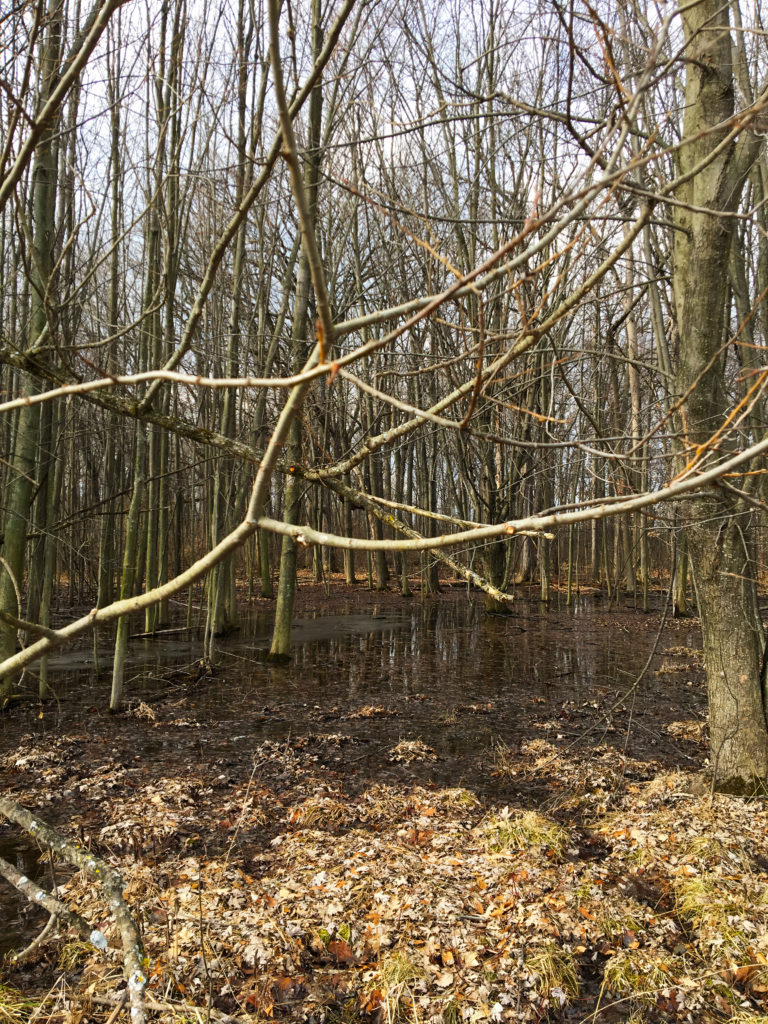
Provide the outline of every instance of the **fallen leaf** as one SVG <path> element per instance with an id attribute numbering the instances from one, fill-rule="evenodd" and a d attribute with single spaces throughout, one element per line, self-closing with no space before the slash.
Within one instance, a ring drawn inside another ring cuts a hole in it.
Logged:
<path id="1" fill-rule="evenodd" d="M 338 962 L 350 965 L 355 962 L 355 955 L 348 943 L 342 939 L 338 939 L 331 941 L 328 945 L 328 950 L 331 954 Z"/>

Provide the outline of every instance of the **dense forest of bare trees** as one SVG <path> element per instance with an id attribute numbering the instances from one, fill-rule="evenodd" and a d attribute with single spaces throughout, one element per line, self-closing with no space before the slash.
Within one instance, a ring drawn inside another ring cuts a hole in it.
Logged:
<path id="1" fill-rule="evenodd" d="M 116 621 L 112 707 L 121 703 L 129 612 L 143 612 L 146 631 L 157 630 L 191 594 L 208 608 L 204 657 L 214 657 L 213 638 L 237 626 L 239 602 L 256 593 L 278 599 L 272 656 L 287 656 L 297 565 L 383 587 L 437 589 L 441 566 L 485 591 L 489 610 L 503 610 L 516 583 L 534 581 L 547 601 L 554 571 L 570 590 L 586 580 L 647 603 L 652 584 L 671 585 L 681 614 L 694 594 L 702 620 L 709 681 L 713 767 L 719 786 L 745 786 L 768 774 L 764 637 L 756 584 L 767 558 L 763 534 L 768 270 L 767 36 L 757 2 L 500 3 L 254 2 L 136 4 L 130 0 L 33 0 L 1 5 L 0 335 L 2 524 L 0 655 L 6 695 L 15 691 L 22 669 L 47 694 L 46 652 L 82 633 Z"/>

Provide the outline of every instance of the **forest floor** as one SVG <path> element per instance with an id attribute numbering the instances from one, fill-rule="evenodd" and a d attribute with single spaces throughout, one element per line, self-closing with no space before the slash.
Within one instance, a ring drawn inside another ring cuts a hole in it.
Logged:
<path id="1" fill-rule="evenodd" d="M 414 715 L 427 714 L 451 727 L 500 714 L 493 702 L 438 705 L 432 697 L 308 706 L 303 732 L 253 743 L 247 759 L 232 750 L 232 723 L 205 721 L 194 699 L 212 680 L 177 680 L 161 700 L 134 702 L 124 714 L 110 717 L 94 706 L 42 732 L 35 723 L 48 709 L 14 709 L 18 731 L 6 728 L 0 778 L 4 792 L 119 868 L 150 959 L 150 1018 L 160 1021 L 435 1022 L 486 1021 L 768 1021 L 768 813 L 765 802 L 712 795 L 701 781 L 707 752 L 703 687 L 699 653 L 679 641 L 692 627 L 669 622 L 649 677 L 665 686 L 665 698 L 613 705 L 608 726 L 605 701 L 525 701 L 518 707 L 520 742 L 493 741 L 463 759 L 454 779 L 447 757 L 413 734 Z M 111 948 L 104 954 L 69 935 L 45 942 L 25 961 L 0 965 L 0 1023 L 101 1024 L 129 1017 L 114 1004 L 123 987 L 119 942 L 100 888 L 81 873 L 59 875 L 58 896 L 107 934 Z M 642 632 L 657 628 L 661 617 L 624 609 L 616 621 Z M 160 738 L 173 747 L 173 757 L 149 756 Z M 354 599 L 363 609 L 372 596 L 359 590 Z M 44 924 L 45 915 L 30 920 L 30 935 Z M 262 718 L 285 711 L 264 705 Z"/>

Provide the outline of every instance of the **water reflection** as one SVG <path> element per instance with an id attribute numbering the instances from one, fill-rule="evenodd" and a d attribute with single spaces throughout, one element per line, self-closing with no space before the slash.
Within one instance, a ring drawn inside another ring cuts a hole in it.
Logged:
<path id="1" fill-rule="evenodd" d="M 617 612 L 606 613 L 589 598 L 576 599 L 572 608 L 551 614 L 538 602 L 517 601 L 510 616 L 487 615 L 481 601 L 456 594 L 431 601 L 405 603 L 401 609 L 328 615 L 317 612 L 298 618 L 294 624 L 291 662 L 282 668 L 265 663 L 272 627 L 271 614 L 260 611 L 244 615 L 240 632 L 216 641 L 217 674 L 202 687 L 196 687 L 195 699 L 218 718 L 240 700 L 249 701 L 255 695 L 264 703 L 302 698 L 325 701 L 406 697 L 421 694 L 444 702 L 479 701 L 569 691 L 575 700 L 584 697 L 593 686 L 640 670 L 653 637 L 630 629 Z M 175 670 L 181 679 L 190 677 L 199 658 L 201 642 L 196 630 L 165 638 L 132 640 L 129 649 L 129 696 L 149 697 L 166 687 Z M 102 676 L 95 677 L 90 650 L 58 653 L 49 659 L 60 698 L 98 702 L 109 687 L 110 651 L 105 645 L 100 652 Z M 613 623 L 606 629 L 605 617 Z"/>
<path id="2" fill-rule="evenodd" d="M 647 655 L 648 636 L 638 636 L 623 626 L 617 614 L 614 628 L 597 633 L 589 624 L 590 602 L 577 602 L 569 613 L 552 616 L 542 612 L 539 604 L 518 603 L 512 616 L 488 616 L 481 602 L 461 598 L 433 601 L 380 615 L 326 616 L 311 620 L 315 628 L 311 632 L 300 622 L 294 636 L 293 660 L 286 668 L 276 670 L 259 662 L 260 644 L 231 638 L 218 645 L 222 666 L 249 652 L 253 659 L 250 668 L 252 679 L 267 700 L 298 689 L 330 699 L 378 698 L 384 694 L 406 696 L 419 693 L 445 700 L 485 700 L 508 696 L 512 692 L 546 696 L 550 689 L 567 687 L 577 698 L 597 682 L 616 679 L 618 671 L 639 669 Z"/>
<path id="3" fill-rule="evenodd" d="M 20 894 L 3 882 L 1 914 L 4 920 L 3 926 L 0 930 L 0 958 L 13 949 L 18 949 L 19 936 L 26 934 L 31 927 L 37 927 L 45 922 L 47 915 L 45 911 L 29 902 Z M 37 882 L 44 881 L 45 870 L 40 861 L 40 851 L 33 843 L 11 836 L 2 836 L 0 840 L 0 857 L 10 863 L 23 875 Z"/>

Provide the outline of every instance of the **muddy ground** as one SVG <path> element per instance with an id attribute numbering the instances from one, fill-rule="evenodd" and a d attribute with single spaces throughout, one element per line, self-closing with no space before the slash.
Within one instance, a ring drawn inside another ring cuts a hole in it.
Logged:
<path id="1" fill-rule="evenodd" d="M 713 796 L 700 781 L 707 759 L 705 697 L 696 623 L 664 618 L 588 599 L 574 611 L 521 600 L 504 620 L 489 617 L 459 589 L 423 603 L 338 585 L 330 593 L 309 585 L 300 588 L 297 615 L 308 631 L 287 667 L 266 666 L 260 656 L 264 622 L 223 649 L 213 675 L 191 660 L 137 669 L 126 711 L 114 717 L 105 713 L 105 682 L 65 680 L 59 704 L 22 703 L 1 718 L 2 790 L 119 868 L 148 950 L 153 1015 L 157 1020 L 412 1021 L 742 1021 L 768 1014 L 768 816 L 762 802 Z M 103 954 L 67 934 L 46 941 L 23 963 L 3 962 L 0 1020 L 112 1022 L 122 985 L 119 941 L 97 883 L 58 867 L 59 896 L 110 937 L 111 948 Z M 0 882 L 7 948 L 21 946 L 43 926 L 48 915 L 9 898 L 9 886 Z M 43 882 L 47 870 L 16 827 L 0 828 L 0 853 Z"/>

